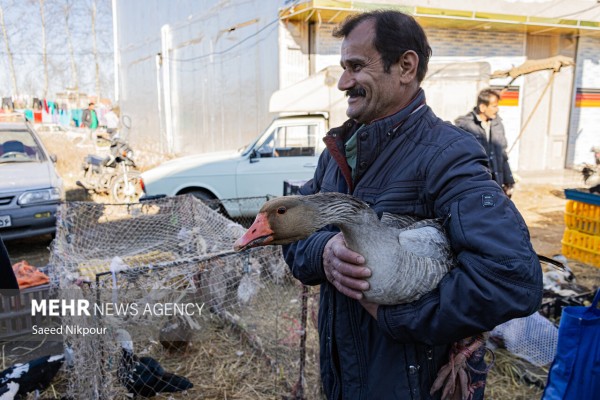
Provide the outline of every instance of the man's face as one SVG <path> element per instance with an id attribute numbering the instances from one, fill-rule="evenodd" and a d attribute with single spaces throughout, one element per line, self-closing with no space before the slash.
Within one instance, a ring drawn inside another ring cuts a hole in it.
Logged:
<path id="1" fill-rule="evenodd" d="M 375 20 L 366 20 L 359 24 L 343 40 L 341 50 L 341 65 L 344 71 L 338 83 L 338 88 L 346 92 L 348 99 L 347 115 L 361 123 L 369 123 L 374 120 L 390 115 L 400 110 L 403 104 L 402 99 L 403 90 L 400 80 L 401 67 L 399 63 L 392 65 L 389 73 L 384 72 L 383 62 L 379 53 L 372 44 L 375 36 Z"/>
<path id="2" fill-rule="evenodd" d="M 490 120 L 495 119 L 499 110 L 498 103 L 499 99 L 495 96 L 490 96 L 489 106 L 484 104 L 480 104 L 479 109 L 480 107 L 480 114 L 484 114 L 482 115 L 485 116 L 486 120 Z"/>

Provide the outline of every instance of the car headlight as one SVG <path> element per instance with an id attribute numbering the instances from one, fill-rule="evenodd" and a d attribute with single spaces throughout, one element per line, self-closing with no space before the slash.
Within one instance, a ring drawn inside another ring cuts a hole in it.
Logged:
<path id="1" fill-rule="evenodd" d="M 18 199 L 18 205 L 28 205 L 37 203 L 41 203 L 55 201 L 59 201 L 61 198 L 61 193 L 59 188 L 49 188 L 51 189 L 46 189 L 26 192 L 20 195 Z"/>

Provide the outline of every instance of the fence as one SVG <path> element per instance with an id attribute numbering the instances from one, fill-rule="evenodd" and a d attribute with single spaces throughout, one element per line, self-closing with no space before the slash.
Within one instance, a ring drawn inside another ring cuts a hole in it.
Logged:
<path id="1" fill-rule="evenodd" d="M 213 344 L 209 334 L 213 326 L 231 325 L 244 344 L 264 361 L 271 376 L 261 377 L 278 383 L 271 393 L 262 393 L 259 398 L 279 398 L 286 394 L 296 398 L 320 398 L 318 372 L 318 343 L 316 329 L 317 293 L 302 286 L 290 276 L 279 247 L 269 246 L 238 253 L 232 251 L 234 241 L 246 230 L 241 225 L 226 218 L 192 196 L 186 195 L 127 205 L 74 202 L 63 204 L 58 212 L 57 233 L 51 249 L 52 276 L 58 281 L 56 297 L 65 300 L 84 300 L 95 307 L 93 315 L 62 315 L 62 325 L 89 328 L 88 332 L 106 332 L 97 335 L 63 332 L 64 341 L 73 349 L 76 373 L 68 374 L 67 395 L 74 398 L 99 399 L 116 398 L 126 392 L 118 373 L 123 351 L 115 336 L 119 329 L 126 329 L 133 339 L 135 353 L 155 358 L 193 381 L 197 373 L 192 358 L 173 355 L 171 346 L 183 345 L 187 352 L 208 352 Z M 156 305 L 196 305 L 198 312 L 157 312 Z M 175 325 L 183 336 L 175 339 L 167 333 Z M 196 384 L 211 377 L 197 377 Z M 148 307 L 155 312 L 143 313 Z M 259 384 L 251 381 L 250 386 Z"/>

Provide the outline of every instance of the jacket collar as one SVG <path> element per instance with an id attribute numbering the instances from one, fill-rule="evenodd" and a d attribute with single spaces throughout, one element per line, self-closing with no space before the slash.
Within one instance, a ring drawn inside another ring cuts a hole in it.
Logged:
<path id="1" fill-rule="evenodd" d="M 367 136 L 372 144 L 381 142 L 390 138 L 409 128 L 418 118 L 424 111 L 426 103 L 424 91 L 420 89 L 412 100 L 406 107 L 394 114 L 374 121 L 364 127 L 364 132 L 360 133 Z M 330 130 L 323 140 L 332 157 L 338 165 L 351 193 L 354 189 L 354 184 L 351 170 L 346 160 L 344 144 L 361 125 L 352 119 L 347 121 L 341 126 Z M 367 154 L 372 152 L 367 150 L 361 152 L 363 156 L 367 156 L 372 163 L 377 154 Z M 371 145 L 370 147 L 380 147 Z"/>
<path id="2" fill-rule="evenodd" d="M 481 121 L 478 116 L 478 111 L 476 107 L 470 113 L 472 117 L 474 122 L 479 125 L 481 125 Z M 501 121 L 502 121 L 501 116 L 497 114 L 495 118 L 490 121 L 490 124 L 491 126 L 496 125 Z"/>
<path id="3" fill-rule="evenodd" d="M 420 88 L 413 99 L 407 106 L 396 113 L 386 117 L 381 118 L 370 123 L 366 128 L 370 129 L 374 128 L 378 131 L 386 132 L 391 131 L 396 131 L 401 126 L 405 125 L 413 114 L 416 114 L 418 110 L 422 109 L 426 103 L 424 90 Z"/>

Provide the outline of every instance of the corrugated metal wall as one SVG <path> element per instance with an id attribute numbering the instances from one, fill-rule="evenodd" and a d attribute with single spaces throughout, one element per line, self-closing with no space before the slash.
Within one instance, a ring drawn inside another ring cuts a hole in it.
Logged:
<path id="1" fill-rule="evenodd" d="M 263 2 L 259 0 L 216 1 L 180 0 L 167 2 L 158 0 L 130 1 L 117 2 L 117 18 L 119 26 L 121 109 L 131 120 L 130 139 L 135 146 L 163 153 L 187 154 L 236 148 L 252 140 L 273 118 L 268 112 L 269 94 L 279 88 L 279 23 L 277 2 Z"/>

